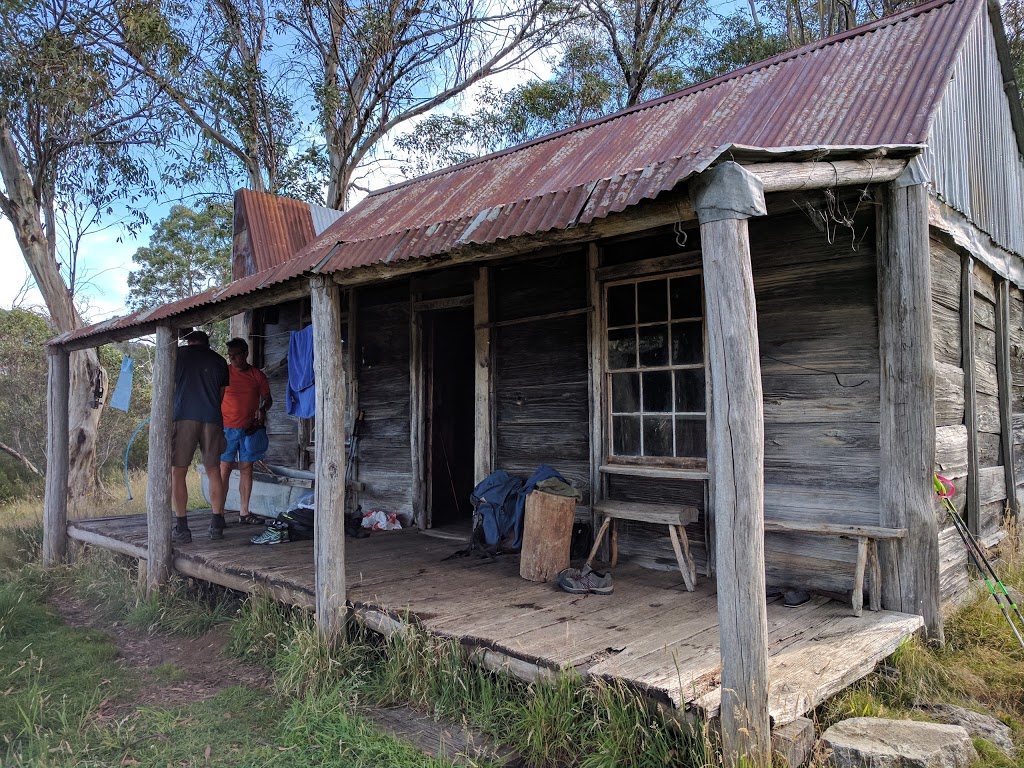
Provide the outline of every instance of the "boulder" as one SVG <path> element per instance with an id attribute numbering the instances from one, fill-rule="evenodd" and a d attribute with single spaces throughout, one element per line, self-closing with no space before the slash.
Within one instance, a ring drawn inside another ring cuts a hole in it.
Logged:
<path id="1" fill-rule="evenodd" d="M 992 716 L 972 711 L 958 706 L 946 704 L 929 704 L 919 706 L 920 710 L 939 723 L 962 726 L 974 738 L 981 738 L 988 741 L 1010 758 L 1016 758 L 1016 750 L 1012 740 L 1012 733 L 1010 728 Z"/>
<path id="2" fill-rule="evenodd" d="M 967 731 L 959 726 L 903 720 L 872 718 L 853 718 L 838 723 L 827 730 L 822 736 L 822 742 L 830 753 L 831 764 L 837 768 L 966 768 L 979 758 Z"/>

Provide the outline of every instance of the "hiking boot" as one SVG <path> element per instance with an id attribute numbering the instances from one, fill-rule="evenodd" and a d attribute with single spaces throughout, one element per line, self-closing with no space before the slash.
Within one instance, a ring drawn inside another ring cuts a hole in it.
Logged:
<path id="1" fill-rule="evenodd" d="M 172 544 L 190 544 L 192 541 L 192 535 L 190 529 L 186 528 L 178 528 L 176 525 L 172 530 L 171 538 Z"/>
<path id="2" fill-rule="evenodd" d="M 592 570 L 587 564 L 583 569 L 569 568 L 565 569 L 558 574 L 557 579 L 558 585 L 563 591 L 574 594 L 585 594 L 590 593 L 604 595 L 611 594 L 613 590 L 612 577 L 610 573 L 603 574 Z"/>
<path id="3" fill-rule="evenodd" d="M 262 534 L 252 537 L 249 541 L 255 545 L 273 545 L 288 542 L 287 526 L 283 528 L 269 527 Z"/>
<path id="4" fill-rule="evenodd" d="M 224 529 L 226 525 L 223 515 L 215 515 L 212 516 L 208 531 L 209 538 L 212 540 L 219 540 L 224 538 Z"/>

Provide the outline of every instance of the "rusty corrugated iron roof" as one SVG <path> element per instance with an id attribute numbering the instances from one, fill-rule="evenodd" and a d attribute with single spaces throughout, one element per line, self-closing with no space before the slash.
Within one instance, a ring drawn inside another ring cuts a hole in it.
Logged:
<path id="1" fill-rule="evenodd" d="M 315 236 L 313 217 L 309 204 L 294 199 L 266 193 L 243 189 L 236 192 L 234 198 L 233 224 L 234 244 L 232 263 L 232 278 L 236 279 L 269 269 L 287 261 L 308 244 Z"/>
<path id="2" fill-rule="evenodd" d="M 908 11 L 868 24 L 670 95 L 495 154 L 372 193 L 289 260 L 262 275 L 260 287 L 282 282 L 311 271 L 329 273 L 370 265 L 438 255 L 468 243 L 481 244 L 588 223 L 657 196 L 711 165 L 730 147 L 740 145 L 757 148 L 906 146 L 922 144 L 967 30 L 984 7 L 983 0 L 933 0 Z M 163 308 L 167 317 L 217 300 L 206 293 Z M 256 290 L 246 279 L 227 287 L 232 296 Z M 70 337 L 88 336 L 101 330 L 92 328 L 75 331 Z"/>

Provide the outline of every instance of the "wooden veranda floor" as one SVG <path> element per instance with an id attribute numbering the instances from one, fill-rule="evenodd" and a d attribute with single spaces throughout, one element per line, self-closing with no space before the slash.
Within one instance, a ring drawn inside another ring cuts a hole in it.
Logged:
<path id="1" fill-rule="evenodd" d="M 706 716 L 716 716 L 720 699 L 718 614 L 713 579 L 699 578 L 696 592 L 685 592 L 678 572 L 653 571 L 621 562 L 614 572 L 615 590 L 611 596 L 565 594 L 552 585 L 520 579 L 517 556 L 505 556 L 488 561 L 477 558 L 443 559 L 462 547 L 458 542 L 407 530 L 346 539 L 348 602 L 373 624 L 382 620 L 410 618 L 430 632 L 458 639 L 491 665 L 499 664 L 523 678 L 571 664 L 584 674 L 622 679 L 661 703 Z M 922 625 L 921 617 L 880 610 L 853 617 L 851 606 L 817 596 L 803 606 L 788 609 L 779 602 L 768 605 L 770 710 L 775 726 L 790 722 L 870 671 Z M 194 543 L 174 549 L 174 566 L 180 573 L 241 591 L 268 590 L 283 601 L 311 607 L 314 596 L 312 541 L 271 546 L 252 546 L 248 540 L 262 529 L 231 525 L 220 542 L 206 539 L 207 516 L 202 513 L 190 513 Z M 71 538 L 142 559 L 146 555 L 146 522 L 144 516 L 76 520 L 67 525 Z"/>

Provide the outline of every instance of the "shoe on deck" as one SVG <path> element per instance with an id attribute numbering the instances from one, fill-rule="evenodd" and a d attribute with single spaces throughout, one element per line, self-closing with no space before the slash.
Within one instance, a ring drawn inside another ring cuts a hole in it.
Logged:
<path id="1" fill-rule="evenodd" d="M 251 538 L 250 542 L 255 545 L 273 545 L 288 542 L 288 537 L 287 528 L 280 529 L 272 527 L 268 527 L 263 533 Z"/>
<path id="2" fill-rule="evenodd" d="M 188 528 L 182 529 L 173 526 L 171 536 L 171 540 L 173 544 L 190 544 L 192 541 L 192 536 L 191 532 Z"/>
<path id="3" fill-rule="evenodd" d="M 574 594 L 586 594 L 590 593 L 602 595 L 612 594 L 613 590 L 612 577 L 610 573 L 602 574 L 592 570 L 589 565 L 582 569 L 568 568 L 560 572 L 557 577 L 557 584 L 563 591 Z"/>
<path id="4" fill-rule="evenodd" d="M 219 540 L 224 538 L 224 531 L 226 524 L 223 515 L 213 515 L 209 526 L 208 533 L 210 540 Z"/>

